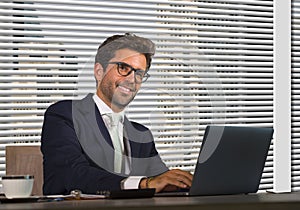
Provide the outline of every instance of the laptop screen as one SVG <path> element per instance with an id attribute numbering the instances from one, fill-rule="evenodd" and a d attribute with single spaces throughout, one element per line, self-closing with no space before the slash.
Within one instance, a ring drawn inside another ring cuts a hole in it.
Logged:
<path id="1" fill-rule="evenodd" d="M 269 148 L 273 134 L 273 128 L 263 128 L 244 126 L 213 126 L 211 125 L 206 128 L 194 175 L 192 186 L 189 195 L 218 195 L 231 194 L 252 193 L 257 192 L 260 182 Z"/>

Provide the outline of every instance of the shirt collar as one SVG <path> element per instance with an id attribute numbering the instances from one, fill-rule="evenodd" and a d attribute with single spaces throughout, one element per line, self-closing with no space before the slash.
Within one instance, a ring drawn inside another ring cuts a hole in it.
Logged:
<path id="1" fill-rule="evenodd" d="M 103 102 L 102 99 L 101 100 L 97 94 L 94 94 L 93 97 L 93 99 L 96 104 L 98 109 L 102 116 L 103 115 L 107 114 L 111 114 L 113 113 L 112 109 Z M 123 120 L 124 118 L 124 111 L 120 112 L 120 113 L 122 117 Z"/>

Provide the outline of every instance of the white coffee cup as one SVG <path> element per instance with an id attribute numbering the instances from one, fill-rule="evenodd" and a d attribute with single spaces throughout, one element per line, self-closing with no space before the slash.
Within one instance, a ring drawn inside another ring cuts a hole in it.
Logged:
<path id="1" fill-rule="evenodd" d="M 3 191 L 6 197 L 9 198 L 23 198 L 28 197 L 31 195 L 34 181 L 34 176 L 30 175 L 7 175 L 2 177 L 2 183 Z"/>

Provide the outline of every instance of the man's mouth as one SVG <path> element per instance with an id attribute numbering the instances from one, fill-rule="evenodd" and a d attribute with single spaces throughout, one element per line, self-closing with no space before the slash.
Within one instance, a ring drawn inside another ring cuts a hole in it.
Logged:
<path id="1" fill-rule="evenodd" d="M 118 87 L 121 91 L 125 93 L 129 93 L 134 92 L 134 89 L 124 86 L 120 85 L 118 85 Z"/>

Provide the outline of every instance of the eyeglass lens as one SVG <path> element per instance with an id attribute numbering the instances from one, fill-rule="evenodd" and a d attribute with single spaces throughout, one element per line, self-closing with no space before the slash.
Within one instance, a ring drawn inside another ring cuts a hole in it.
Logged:
<path id="1" fill-rule="evenodd" d="M 129 64 L 122 62 L 111 62 L 111 64 L 116 64 L 117 66 L 118 73 L 123 76 L 127 76 L 131 74 L 132 71 L 134 71 L 135 78 L 136 82 L 141 83 L 146 81 L 150 75 L 148 74 L 143 70 L 136 69 L 129 65 Z"/>

